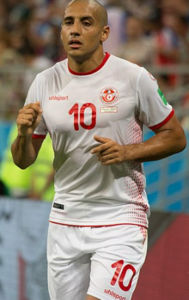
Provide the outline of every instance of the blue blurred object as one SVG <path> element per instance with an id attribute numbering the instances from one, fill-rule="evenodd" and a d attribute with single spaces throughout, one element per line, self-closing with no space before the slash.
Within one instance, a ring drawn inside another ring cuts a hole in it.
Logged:
<path id="1" fill-rule="evenodd" d="M 182 152 L 174 155 L 162 160 L 151 162 L 144 163 L 144 167 L 146 178 L 146 183 L 147 187 L 146 189 L 151 209 L 155 210 L 171 212 L 179 212 L 189 213 L 189 159 L 188 161 L 189 153 L 189 149 L 188 147 Z M 147 130 L 144 135 L 144 141 L 154 135 L 151 131 Z M 186 132 L 187 141 L 189 141 L 189 132 Z"/>
<path id="2" fill-rule="evenodd" d="M 7 144 L 7 141 L 10 129 L 12 125 L 12 122 L 2 122 L 1 120 L 0 125 L 0 161 L 1 161 L 3 153 L 6 148 Z"/>

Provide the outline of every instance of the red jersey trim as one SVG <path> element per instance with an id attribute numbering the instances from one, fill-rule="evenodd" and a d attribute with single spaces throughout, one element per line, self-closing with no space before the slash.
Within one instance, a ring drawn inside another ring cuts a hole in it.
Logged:
<path id="1" fill-rule="evenodd" d="M 104 58 L 102 62 L 98 67 L 91 71 L 84 73 L 82 73 L 76 72 L 70 69 L 69 64 L 68 66 L 69 72 L 74 75 L 82 76 L 86 75 L 90 75 L 100 70 L 106 63 L 110 56 L 110 54 L 106 52 L 105 53 L 105 54 Z"/>
<path id="2" fill-rule="evenodd" d="M 41 135 L 33 134 L 32 138 L 37 139 L 45 139 L 46 137 L 46 135 Z"/>
<path id="3" fill-rule="evenodd" d="M 148 229 L 148 227 L 145 227 L 147 226 L 131 223 L 124 223 L 116 224 L 100 225 L 79 225 L 67 224 L 55 222 L 49 220 L 49 222 L 54 224 L 66 226 L 73 227 L 91 227 L 95 228 L 102 227 L 109 227 L 123 225 L 130 225 L 142 227 L 146 229 Z"/>
<path id="4" fill-rule="evenodd" d="M 171 119 L 174 114 L 174 111 L 173 108 L 171 112 L 166 119 L 162 122 L 154 126 L 150 127 L 148 127 L 152 130 L 157 129 L 161 127 L 165 124 Z"/>

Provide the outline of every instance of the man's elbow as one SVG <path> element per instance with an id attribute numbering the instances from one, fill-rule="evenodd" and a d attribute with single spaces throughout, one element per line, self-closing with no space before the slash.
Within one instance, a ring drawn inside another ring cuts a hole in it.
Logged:
<path id="1" fill-rule="evenodd" d="M 25 164 L 21 161 L 17 161 L 16 158 L 15 160 L 13 156 L 13 161 L 15 165 L 19 168 L 23 170 L 27 169 L 29 166 L 28 164 Z"/>
<path id="2" fill-rule="evenodd" d="M 176 147 L 177 151 L 175 152 L 181 152 L 185 149 L 187 145 L 187 140 L 184 132 L 183 130 L 182 134 L 180 134 L 178 138 L 176 143 Z"/>
<path id="3" fill-rule="evenodd" d="M 180 151 L 183 151 L 187 146 L 187 141 L 186 136 L 185 138 L 182 142 L 182 150 Z"/>

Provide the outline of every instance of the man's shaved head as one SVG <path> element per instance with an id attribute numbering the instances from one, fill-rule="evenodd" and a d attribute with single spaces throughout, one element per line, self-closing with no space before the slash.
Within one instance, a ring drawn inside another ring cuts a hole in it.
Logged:
<path id="1" fill-rule="evenodd" d="M 99 18 L 99 22 L 103 25 L 101 26 L 106 26 L 108 23 L 108 17 L 107 12 L 104 6 L 97 1 L 95 0 L 72 0 L 68 5 L 67 7 L 70 7 L 72 4 L 81 2 L 82 3 L 86 3 L 86 5 L 88 5 L 92 7 L 96 12 L 96 16 L 98 20 Z"/>
<path id="2" fill-rule="evenodd" d="M 107 24 L 107 13 L 105 8 L 98 1 L 94 0 L 71 0 L 65 10 L 62 26 L 61 34 L 61 38 L 66 52 L 68 56 L 69 63 L 72 68 L 79 69 L 83 72 L 83 66 L 90 66 L 89 70 L 91 70 L 98 66 L 102 62 L 104 55 L 103 44 L 107 39 L 109 35 L 109 27 Z"/>

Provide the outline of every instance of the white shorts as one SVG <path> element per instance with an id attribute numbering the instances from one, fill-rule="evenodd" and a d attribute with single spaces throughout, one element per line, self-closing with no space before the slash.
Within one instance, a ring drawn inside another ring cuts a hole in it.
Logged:
<path id="1" fill-rule="evenodd" d="M 86 293 L 102 300 L 111 300 L 115 299 L 122 300 L 130 300 L 137 283 L 140 270 L 145 260 L 147 248 L 147 230 L 143 227 L 131 225 L 123 225 L 104 227 L 71 227 L 50 223 L 48 235 L 48 283 L 50 298 L 52 300 L 86 300 Z"/>

